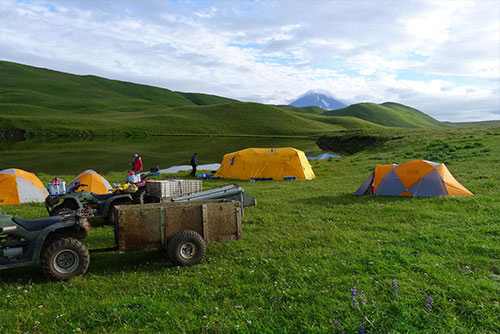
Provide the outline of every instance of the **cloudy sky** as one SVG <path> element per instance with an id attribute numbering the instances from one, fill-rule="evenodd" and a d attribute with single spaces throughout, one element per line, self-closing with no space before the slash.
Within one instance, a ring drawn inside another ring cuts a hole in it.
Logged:
<path id="1" fill-rule="evenodd" d="M 265 0 L 247 1 L 225 0 L 218 1 L 108 0 L 45 0 L 0 0 L 0 59 L 78 74 L 89 74 L 163 87 L 178 91 L 214 94 L 241 100 L 273 104 L 287 104 L 311 88 L 328 90 L 337 98 L 349 103 L 394 101 L 414 107 L 440 120 L 463 121 L 500 119 L 500 0 L 457 1 L 453 0 L 417 1 L 389 1 Z"/>

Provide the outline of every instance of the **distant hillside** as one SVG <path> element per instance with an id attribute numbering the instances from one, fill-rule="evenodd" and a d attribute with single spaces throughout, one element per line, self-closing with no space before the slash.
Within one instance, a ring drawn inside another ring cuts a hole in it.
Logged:
<path id="1" fill-rule="evenodd" d="M 328 91 L 322 90 L 310 90 L 291 103 L 289 104 L 292 106 L 299 107 L 303 107 L 316 106 L 321 108 L 325 110 L 331 110 L 338 109 L 346 107 L 345 104 L 335 99 Z"/>
<path id="2" fill-rule="evenodd" d="M 90 76 L 80 76 L 8 62 L 0 61 L 0 133 L 21 137 L 44 135 L 70 135 L 74 136 L 99 135 L 190 135 L 307 136 L 323 133 L 338 129 L 338 126 L 302 117 L 297 113 L 272 106 L 255 103 L 244 103 L 221 97 L 203 94 L 175 92 L 171 90 Z"/>
<path id="3" fill-rule="evenodd" d="M 293 111 L 301 113 L 306 113 L 322 115 L 325 111 L 325 110 L 321 108 L 316 106 L 300 107 L 293 106 L 289 105 L 277 105 L 277 107 L 287 110 Z"/>
<path id="4" fill-rule="evenodd" d="M 447 125 L 436 120 L 426 114 L 421 112 L 416 109 L 400 104 L 389 102 L 387 102 L 382 104 L 364 103 L 355 104 L 342 109 L 327 111 L 322 115 L 333 116 L 350 116 L 358 118 L 385 126 L 398 127 L 420 128 L 429 127 L 445 127 Z"/>
<path id="5" fill-rule="evenodd" d="M 108 79 L 90 75 L 86 76 L 81 76 L 9 62 L 0 61 L 1 89 L 0 103 L 18 103 L 40 107 L 77 112 L 99 112 L 108 110 L 119 111 L 135 111 L 158 107 L 174 107 L 188 105 L 201 105 L 234 102 L 234 100 L 221 97 L 203 94 L 185 93 L 174 92 L 170 90 L 144 85 Z"/>

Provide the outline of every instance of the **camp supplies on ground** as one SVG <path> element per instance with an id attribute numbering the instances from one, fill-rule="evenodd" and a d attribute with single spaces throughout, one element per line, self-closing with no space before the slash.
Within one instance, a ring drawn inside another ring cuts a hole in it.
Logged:
<path id="1" fill-rule="evenodd" d="M 19 169 L 11 168 L 13 169 L 7 169 L 0 171 L 0 201 L 1 199 L 0 205 L 12 205 L 31 202 L 44 202 L 45 198 L 48 194 L 47 190 L 40 179 L 35 174 Z"/>
<path id="2" fill-rule="evenodd" d="M 99 174 L 93 170 L 89 169 L 84 171 L 72 180 L 70 184 L 67 188 L 67 192 L 71 192 L 77 182 L 86 186 L 79 188 L 78 192 L 79 191 L 87 191 L 98 194 L 106 194 L 110 193 L 111 186 L 107 180 Z"/>
<path id="3" fill-rule="evenodd" d="M 250 148 L 224 155 L 221 166 L 215 175 L 225 178 L 248 180 L 255 178 L 271 178 L 274 180 L 282 180 L 286 177 L 290 176 L 294 176 L 298 179 L 312 179 L 316 177 L 303 151 L 288 147 L 283 148 Z"/>
<path id="4" fill-rule="evenodd" d="M 183 194 L 196 193 L 202 191 L 202 180 L 149 180 L 146 184 L 146 195 L 158 201 L 162 198 L 183 195 Z"/>
<path id="5" fill-rule="evenodd" d="M 399 164 L 377 165 L 375 169 L 359 188 L 354 195 L 374 194 L 376 195 L 393 196 L 428 197 L 451 196 L 469 196 L 473 194 L 459 183 L 452 175 L 443 163 L 438 163 L 422 160 L 414 160 Z"/>

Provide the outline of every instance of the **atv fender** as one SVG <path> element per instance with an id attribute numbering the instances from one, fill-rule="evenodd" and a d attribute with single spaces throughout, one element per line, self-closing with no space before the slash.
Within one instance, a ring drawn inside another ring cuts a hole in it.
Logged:
<path id="1" fill-rule="evenodd" d="M 66 230 L 73 231 L 78 234 L 77 225 L 74 221 L 61 221 L 61 222 L 51 225 L 42 230 L 36 239 L 32 241 L 34 245 L 29 247 L 29 249 L 27 253 L 22 256 L 29 258 L 31 255 L 31 260 L 27 261 L 23 261 L 6 265 L 2 265 L 0 269 L 6 269 L 18 267 L 29 266 L 34 266 L 39 264 L 40 256 L 44 243 L 48 235 L 59 230 Z"/>
<path id="2" fill-rule="evenodd" d="M 108 214 L 111 207 L 114 203 L 115 201 L 120 200 L 125 198 L 130 200 L 132 203 L 133 201 L 132 195 L 128 194 L 121 194 L 112 197 L 108 199 L 103 207 L 103 211 L 102 212 L 99 216 L 104 216 L 105 218 Z"/>
<path id="3" fill-rule="evenodd" d="M 54 206 L 50 207 L 46 205 L 47 210 L 49 214 L 50 215 L 53 210 L 57 207 L 62 206 L 75 210 L 83 208 L 83 206 L 79 200 L 79 199 L 73 196 L 69 195 L 59 198 L 59 201 Z"/>

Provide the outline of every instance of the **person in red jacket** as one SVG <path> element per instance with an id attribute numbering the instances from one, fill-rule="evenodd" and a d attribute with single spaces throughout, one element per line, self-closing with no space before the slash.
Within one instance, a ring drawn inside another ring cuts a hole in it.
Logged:
<path id="1" fill-rule="evenodd" d="M 141 159 L 138 154 L 134 154 L 134 161 L 129 164 L 131 165 L 133 170 L 135 173 L 136 174 L 140 173 L 143 169 L 143 164 Z"/>

